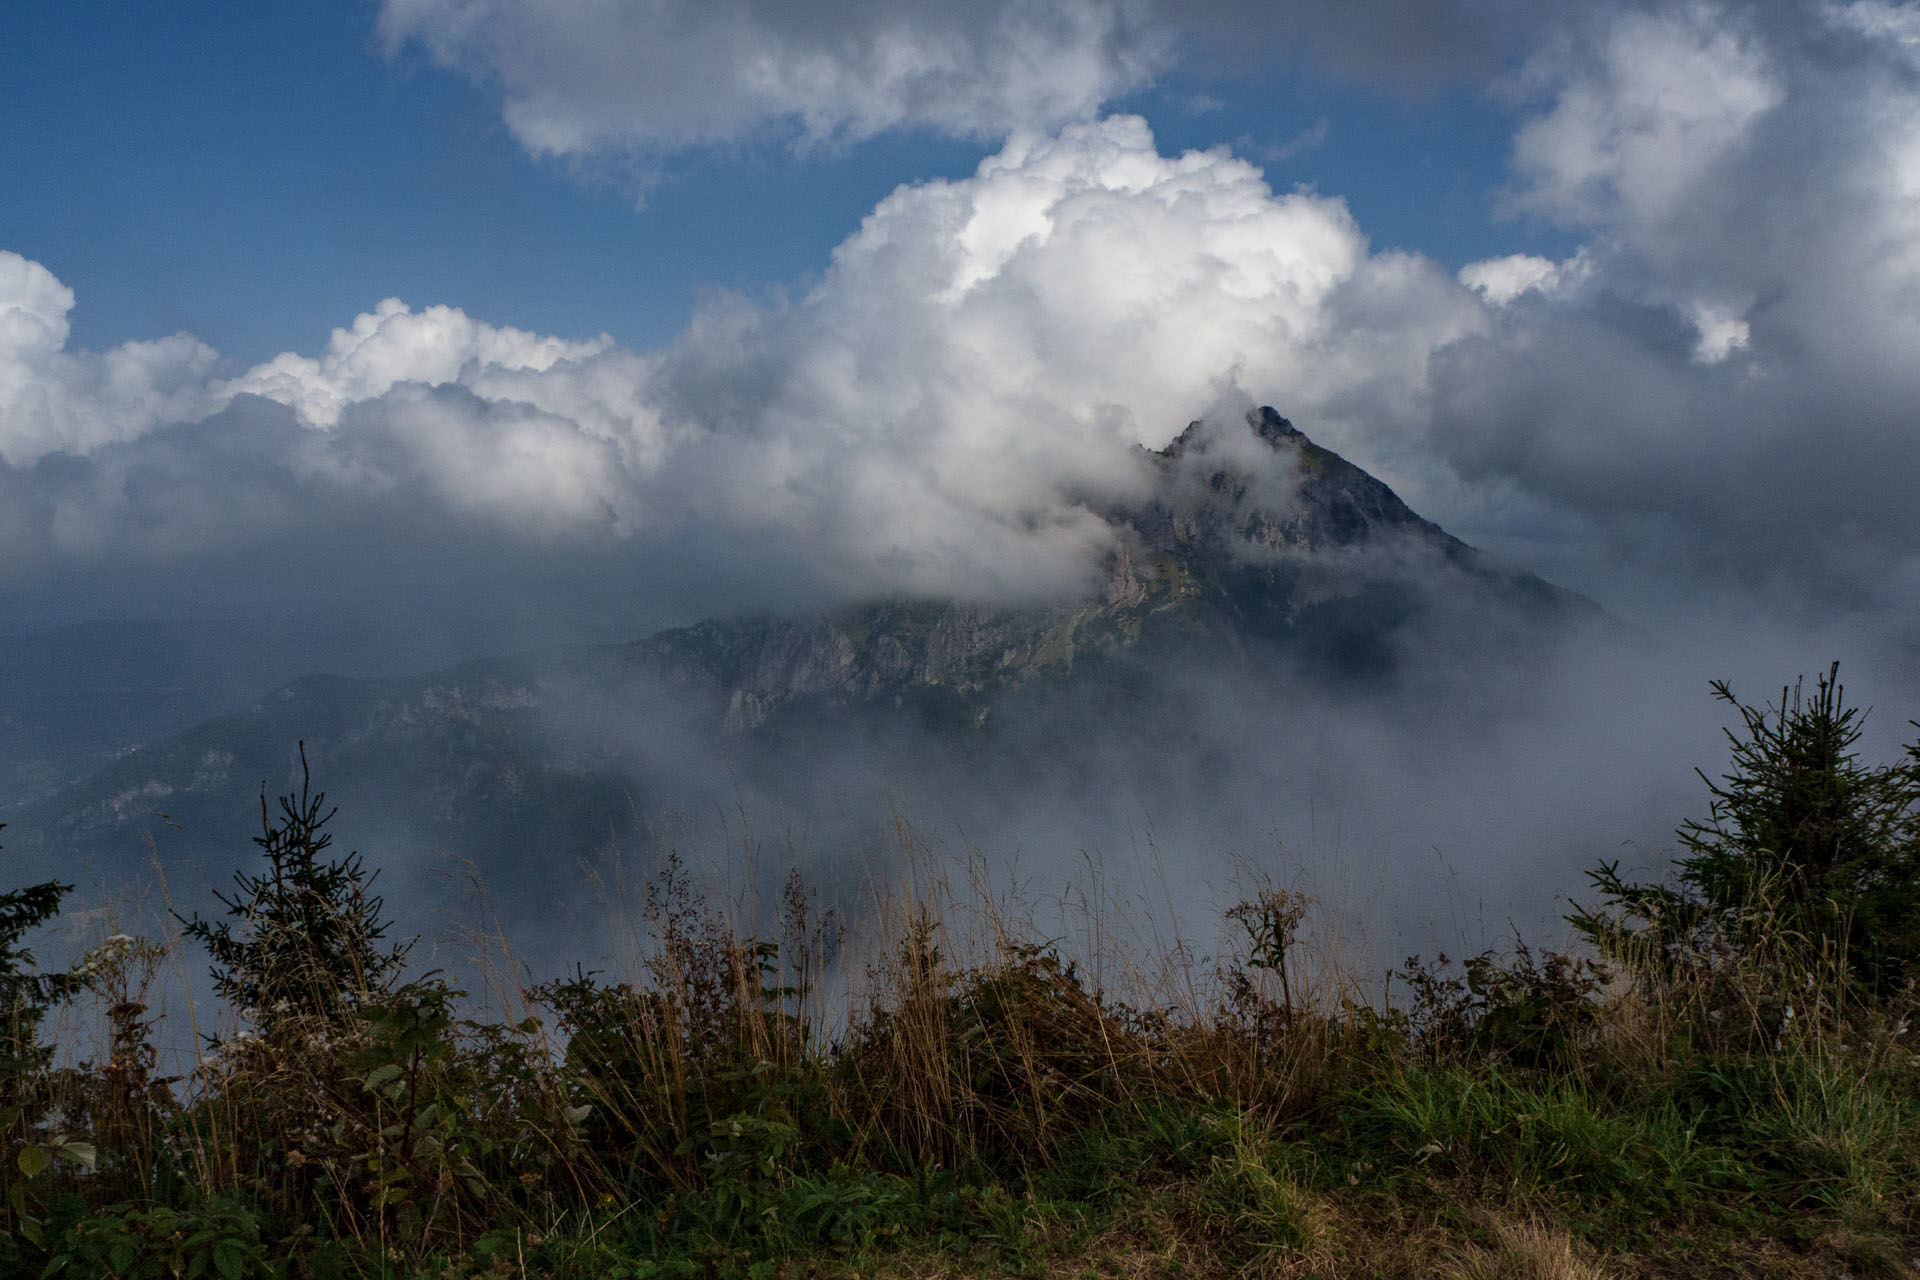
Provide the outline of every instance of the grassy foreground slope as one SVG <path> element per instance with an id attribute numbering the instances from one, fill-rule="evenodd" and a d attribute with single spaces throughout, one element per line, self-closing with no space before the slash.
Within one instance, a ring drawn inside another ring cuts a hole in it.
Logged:
<path id="1" fill-rule="evenodd" d="M 1284 1276 L 1908 1275 L 1920 1266 L 1920 1071 L 1911 1028 L 1920 951 L 1920 743 L 1892 765 L 1857 760 L 1858 721 L 1831 674 L 1766 710 L 1735 702 L 1731 773 L 1711 788 L 1708 816 L 1684 826 L 1675 878 L 1643 885 L 1597 868 L 1577 955 L 1530 950 L 1406 963 L 1383 1000 L 1364 1000 L 1303 953 L 1313 904 L 1281 888 L 1257 891 L 1227 912 L 1239 948 L 1224 957 L 1067 955 L 1008 912 L 960 895 L 898 892 L 853 936 L 795 880 L 757 934 L 710 906 L 671 857 L 634 906 L 648 936 L 626 981 L 595 974 L 468 998 L 388 940 L 366 867 L 329 849 L 324 798 L 304 792 L 263 813 L 260 870 L 239 877 L 216 919 L 191 918 L 174 938 L 106 937 L 68 972 L 40 972 L 24 944 L 62 905 L 58 883 L 0 894 L 0 1274 L 28 1276 Z M 151 993 L 181 951 L 209 962 L 235 1028 L 180 1079 L 159 1076 Z M 108 1028 L 98 1048 L 50 1042 L 79 1012 Z"/>

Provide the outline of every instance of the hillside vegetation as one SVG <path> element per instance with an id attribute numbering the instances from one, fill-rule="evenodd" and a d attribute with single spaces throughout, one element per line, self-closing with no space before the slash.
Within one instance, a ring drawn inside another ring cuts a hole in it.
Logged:
<path id="1" fill-rule="evenodd" d="M 1361 1276 L 1908 1275 L 1920 1266 L 1920 1066 L 1911 1025 L 1920 960 L 1920 742 L 1893 764 L 1858 759 L 1859 718 L 1831 673 L 1761 709 L 1715 686 L 1735 714 L 1728 775 L 1709 784 L 1706 815 L 1682 826 L 1673 878 L 1640 884 L 1603 865 L 1572 917 L 1579 948 L 1409 960 L 1369 999 L 1306 946 L 1315 904 L 1283 888 L 1256 890 L 1226 913 L 1238 950 L 1219 958 L 1068 953 L 1004 908 L 937 892 L 891 894 L 863 954 L 797 878 L 758 933 L 704 899 L 677 858 L 666 858 L 632 911 L 646 933 L 636 972 L 562 980 L 471 995 L 416 967 L 387 931 L 368 867 L 329 848 L 325 797 L 304 790 L 262 810 L 259 868 L 168 937 L 106 936 L 67 971 L 39 969 L 27 946 L 69 891 L 55 882 L 0 894 L 0 1275 L 85 1277 L 400 1276 Z M 160 1075 L 152 992 L 182 957 L 211 965 L 227 1031 L 178 1079 Z M 91 1019 L 106 1035 L 58 1042 Z"/>

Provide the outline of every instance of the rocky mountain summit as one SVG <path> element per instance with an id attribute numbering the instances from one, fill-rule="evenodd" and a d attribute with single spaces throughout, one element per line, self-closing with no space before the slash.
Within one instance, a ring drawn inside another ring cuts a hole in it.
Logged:
<path id="1" fill-rule="evenodd" d="M 629 646 L 624 658 L 680 686 L 713 689 L 724 698 L 724 729 L 736 733 L 757 728 L 782 708 L 803 700 L 898 700 L 909 690 L 937 689 L 977 704 L 976 723 L 992 694 L 1039 679 L 1069 676 L 1078 664 L 1135 651 L 1147 658 L 1184 648 L 1269 644 L 1338 675 L 1378 674 L 1390 666 L 1392 633 L 1421 611 L 1430 592 L 1477 593 L 1506 607 L 1541 615 L 1591 606 L 1533 576 L 1486 569 L 1473 549 L 1410 510 L 1385 483 L 1310 439 L 1270 407 L 1238 424 L 1191 423 L 1164 451 L 1144 451 L 1152 482 L 1147 500 L 1099 511 L 1116 533 L 1100 589 L 1086 598 L 1033 608 L 887 599 L 808 617 L 752 616 L 709 620 Z"/>
<path id="2" fill-rule="evenodd" d="M 1453 559 L 1471 554 L 1470 548 L 1409 509 L 1387 485 L 1335 453 L 1317 445 L 1269 406 L 1249 414 L 1245 424 L 1256 447 L 1234 449 L 1231 429 L 1193 421 L 1166 449 L 1150 455 L 1161 469 L 1164 490 L 1136 513 L 1116 512 L 1113 517 L 1131 529 L 1149 553 L 1176 557 L 1187 563 L 1256 549 L 1275 555 L 1356 547 L 1391 537 L 1411 538 Z M 1276 476 L 1291 489 L 1276 491 Z"/>

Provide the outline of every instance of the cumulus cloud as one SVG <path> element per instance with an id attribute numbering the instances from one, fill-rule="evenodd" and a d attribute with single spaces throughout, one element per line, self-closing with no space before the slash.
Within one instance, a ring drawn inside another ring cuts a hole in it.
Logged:
<path id="1" fill-rule="evenodd" d="M 1170 38 L 1141 0 L 1055 0 L 1041 4 L 996 0 L 960 7 L 920 1 L 858 0 L 830 4 L 727 0 L 688 6 L 655 0 L 619 5 L 528 4 L 510 0 L 386 0 L 378 29 L 391 50 L 416 42 L 437 60 L 500 86 L 508 126 L 536 154 L 576 154 L 611 149 L 665 150 L 750 136 L 767 129 L 790 130 L 803 140 L 861 139 L 894 127 L 924 126 L 964 136 L 998 137 L 1019 126 L 1044 127 L 1088 116 L 1113 95 L 1140 86 L 1168 62 Z"/>
<path id="2" fill-rule="evenodd" d="M 1558 295 L 1563 289 L 1577 284 L 1587 265 L 1585 259 L 1580 257 L 1557 263 L 1537 255 L 1516 254 L 1466 264 L 1457 274 L 1461 283 L 1474 290 L 1495 307 L 1502 307 L 1530 293 L 1546 296 Z"/>
<path id="3" fill-rule="evenodd" d="M 1555 568 L 1593 583 L 1639 574 L 1642 590 L 1693 590 L 1708 580 L 1808 614 L 1862 608 L 1900 627 L 1896 585 L 1920 549 L 1920 515 L 1910 493 L 1920 454 L 1911 408 L 1920 395 L 1920 183 L 1920 89 L 1907 10 L 1868 3 L 1747 8 L 1693 4 L 1599 12 L 1590 19 L 1587 41 L 1541 48 L 1515 83 L 1529 96 L 1515 145 L 1515 203 L 1590 235 L 1574 264 L 1511 258 L 1472 266 L 1461 277 L 1495 304 L 1491 328 L 1436 354 L 1433 370 L 1435 454 L 1480 492 L 1508 491 L 1536 517 L 1546 510 L 1573 554 Z"/>
<path id="4" fill-rule="evenodd" d="M 187 335 L 125 343 L 103 354 L 67 351 L 68 315 L 75 304 L 74 293 L 43 265 L 0 249 L 0 461 L 13 466 L 25 465 L 48 453 L 83 451 L 139 436 L 159 423 L 196 416 L 207 409 L 206 380 L 214 365 L 215 352 Z"/>
<path id="5" fill-rule="evenodd" d="M 1342 74 L 1418 88 L 1492 75 L 1520 38 L 1575 6 L 1540 0 L 1042 0 L 985 0 L 962 7 L 922 0 L 838 0 L 834 3 L 715 0 L 697 6 L 650 0 L 614 5 L 539 3 L 529 0 L 383 0 L 377 29 L 390 55 L 412 47 L 500 92 L 506 124 L 528 151 L 544 156 L 636 156 L 649 161 L 690 146 L 772 137 L 799 142 L 858 141 L 888 130 L 922 128 L 995 142 L 1019 130 L 1048 130 L 1095 117 L 1105 105 L 1179 67 L 1270 73 L 1311 58 Z"/>
<path id="6" fill-rule="evenodd" d="M 969 178 L 905 185 L 877 205 L 804 294 L 780 303 L 715 295 L 670 348 L 646 354 L 497 327 L 449 308 L 383 303 L 336 332 L 324 349 L 216 378 L 212 354 L 185 337 L 93 355 L 64 347 L 71 292 L 36 263 L 0 258 L 0 449 L 20 493 L 2 535 L 35 555 L 104 554 L 215 439 L 163 425 L 174 420 L 270 423 L 207 457 L 288 478 L 286 492 L 429 513 L 539 545 L 662 545 L 724 577 L 748 547 L 775 547 L 843 594 L 907 591 L 997 596 L 1052 592 L 1086 579 L 1109 533 L 1093 511 L 1139 482 L 1133 458 L 1228 394 L 1276 404 L 1322 440 L 1387 476 L 1416 506 L 1469 539 L 1506 548 L 1633 613 L 1632 593 L 1686 600 L 1702 584 L 1891 616 L 1920 556 L 1920 518 L 1906 478 L 1920 470 L 1911 406 L 1920 402 L 1920 48 L 1904 9 L 1863 0 L 1847 6 L 1656 4 L 1564 15 L 1504 86 L 1517 111 L 1511 205 L 1579 230 L 1586 243 L 1564 261 L 1509 254 L 1449 272 L 1417 254 L 1376 251 L 1337 197 L 1271 190 L 1257 169 L 1223 149 L 1163 156 L 1143 121 L 1123 116 L 1013 133 Z M 485 4 L 460 9 L 469 41 L 535 12 Z M 437 22 L 447 15 L 427 3 L 389 9 L 391 30 Z"/>
<path id="7" fill-rule="evenodd" d="M 1548 556 L 1551 569 L 1601 590 L 1630 562 L 1671 583 L 1700 576 L 1787 596 L 1880 598 L 1915 554 L 1917 517 L 1900 481 L 1920 460 L 1908 419 L 1920 333 L 1920 30 L 1910 6 L 1875 0 L 1744 5 L 1688 0 L 1594 6 L 1477 0 L 1367 0 L 1351 4 L 1068 0 L 958 14 L 923 5 L 770 6 L 746 0 L 682 11 L 652 3 L 593 10 L 492 0 L 388 0 L 379 22 L 390 51 L 409 45 L 498 89 L 521 141 L 542 154 L 663 156 L 688 145 L 747 138 L 856 139 L 899 127 L 1008 139 L 973 179 L 903 188 L 841 247 L 821 287 L 787 308 L 717 301 L 644 379 L 640 399 L 658 413 L 656 462 L 680 493 L 771 529 L 804 529 L 840 577 L 919 586 L 954 577 L 990 590 L 999 565 L 1029 563 L 1034 583 L 1056 581 L 1098 535 L 1061 496 L 1126 482 L 1099 458 L 1113 442 L 1147 441 L 1230 384 L 1282 405 L 1471 537 Z M 1103 102 L 1174 70 L 1270 68 L 1305 56 L 1334 71 L 1410 86 L 1450 80 L 1489 85 L 1517 114 L 1507 208 L 1581 233 L 1585 245 L 1562 263 L 1525 255 L 1489 258 L 1449 278 L 1418 255 L 1374 254 L 1337 200 L 1273 193 L 1228 156 L 1161 157 L 1095 118 Z"/>
<path id="8" fill-rule="evenodd" d="M 238 536 L 249 502 L 216 503 L 220 518 L 163 519 L 152 512 L 161 493 L 195 509 L 193 459 L 206 458 L 209 490 L 231 477 L 240 491 L 280 494 L 257 510 L 277 530 L 299 505 L 384 504 L 496 528 L 546 544 L 656 539 L 695 525 L 799 548 L 818 574 L 849 595 L 895 591 L 999 597 L 1057 593 L 1088 580 L 1112 534 L 1094 509 L 1140 484 L 1138 446 L 1157 447 L 1229 390 L 1332 423 L 1414 412 L 1432 348 L 1485 327 L 1481 301 L 1428 260 L 1373 252 L 1341 201 L 1303 192 L 1274 193 L 1256 169 L 1223 150 L 1162 156 L 1144 120 L 1121 116 L 1048 134 L 1020 133 L 968 178 L 903 186 L 876 207 L 805 296 L 779 306 L 719 295 L 671 349 L 641 356 L 602 339 L 574 343 L 483 323 L 455 309 L 385 302 L 335 332 L 320 356 L 285 354 L 230 379 L 203 379 L 194 402 L 209 424 L 123 439 L 70 431 L 60 446 L 73 459 L 42 478 L 60 493 L 45 542 L 94 556 L 132 531 L 135 510 L 171 531 L 156 544 L 178 551 L 198 528 L 213 542 Z M 41 362 L 90 359 L 40 337 Z M 55 279 L 36 267 L 39 292 L 71 301 Z"/>
<path id="9" fill-rule="evenodd" d="M 1523 182 L 1521 205 L 1590 224 L 1627 227 L 1640 236 L 1689 214 L 1689 198 L 1716 178 L 1718 166 L 1741 147 L 1758 119 L 1781 102 L 1784 92 L 1758 39 L 1741 34 L 1735 14 L 1703 7 L 1658 14 L 1631 12 L 1612 16 L 1594 46 L 1573 42 L 1537 57 L 1523 79 L 1551 84 L 1552 107 L 1520 128 L 1515 143 L 1515 161 Z"/>
<path id="10" fill-rule="evenodd" d="M 416 314 L 398 299 L 387 299 L 332 334 L 325 353 L 317 359 L 286 353 L 221 386 L 225 396 L 255 393 L 295 407 L 308 422 L 328 428 L 336 425 L 346 404 L 379 396 L 400 382 L 473 383 L 508 374 L 551 371 L 561 361 L 578 362 L 607 351 L 613 344 L 606 336 L 592 342 L 570 342 L 476 321 L 455 308 L 433 305 Z"/>
<path id="11" fill-rule="evenodd" d="M 912 589 L 1057 588 L 1063 573 L 1086 569 L 1085 544 L 1105 532 L 1072 499 L 1115 495 L 1134 482 L 1131 446 L 1158 447 L 1230 385 L 1296 406 L 1330 406 L 1349 393 L 1359 366 L 1375 390 L 1421 374 L 1426 347 L 1478 322 L 1478 307 L 1429 263 L 1371 253 L 1342 202 L 1304 193 L 1274 194 L 1253 168 L 1221 151 L 1161 157 L 1143 121 L 1121 117 L 1043 137 L 1021 135 L 966 180 L 902 187 L 839 248 L 821 286 L 790 308 L 714 307 L 666 359 L 656 384 L 668 414 L 735 424 L 726 447 L 754 437 L 759 464 L 745 492 L 715 494 L 715 506 L 768 510 L 764 492 L 782 494 L 791 524 L 819 529 L 832 557 L 859 578 Z M 704 467 L 738 485 L 754 464 Z"/>

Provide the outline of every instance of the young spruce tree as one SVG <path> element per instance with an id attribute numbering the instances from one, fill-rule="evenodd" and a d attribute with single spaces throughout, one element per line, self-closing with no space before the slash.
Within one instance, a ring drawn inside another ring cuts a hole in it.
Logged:
<path id="1" fill-rule="evenodd" d="M 201 942 L 209 950 L 216 990 L 267 1035 L 288 1027 L 337 1020 L 352 1013 L 368 998 L 386 991 L 401 971 L 408 945 L 381 945 L 389 924 L 382 919 L 383 900 L 369 891 L 377 873 L 367 872 L 357 852 L 338 859 L 326 856 L 333 837 L 323 829 L 338 810 L 324 808 L 325 794 L 312 792 L 303 742 L 300 747 L 302 778 L 299 794 L 279 797 L 279 821 L 271 820 L 264 783 L 261 792 L 262 835 L 254 838 L 267 865 L 262 873 L 235 872 L 236 893 L 215 895 L 226 910 L 227 920 L 183 919 L 185 935 Z"/>
<path id="2" fill-rule="evenodd" d="M 1717 783 L 1701 774 L 1712 796 L 1706 821 L 1687 821 L 1675 832 L 1684 852 L 1675 884 L 1630 883 L 1620 878 L 1617 861 L 1588 873 L 1611 909 L 1578 911 L 1568 918 L 1592 941 L 1610 951 L 1629 938 L 1653 944 L 1671 959 L 1718 942 L 1745 953 L 1764 936 L 1794 938 L 1844 957 L 1848 972 L 1871 992 L 1882 995 L 1920 975 L 1920 741 L 1907 748 L 1907 761 L 1888 765 L 1863 765 L 1855 751 L 1865 714 L 1846 705 L 1835 662 L 1808 698 L 1797 681 L 1773 710 L 1741 704 L 1724 682 L 1713 682 L 1714 696 L 1737 710 L 1741 725 L 1727 730 L 1733 769 Z"/>
<path id="3" fill-rule="evenodd" d="M 51 1050 L 39 1042 L 39 1028 L 50 1008 L 73 993 L 78 983 L 68 975 L 35 973 L 35 956 L 22 942 L 26 934 L 58 914 L 63 898 L 73 887 L 55 880 L 0 893 L 0 1152 L 11 1162 L 15 1146 L 25 1139 L 37 1117 L 37 1088 L 51 1059 Z"/>

